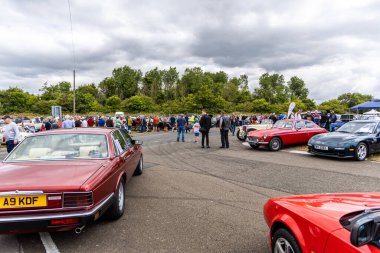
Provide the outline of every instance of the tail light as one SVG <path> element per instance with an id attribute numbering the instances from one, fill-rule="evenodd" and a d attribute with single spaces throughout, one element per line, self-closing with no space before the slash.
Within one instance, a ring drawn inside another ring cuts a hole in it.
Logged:
<path id="1" fill-rule="evenodd" d="M 79 222 L 80 221 L 76 218 L 67 218 L 69 219 L 64 219 L 52 220 L 50 221 L 50 225 L 54 226 L 69 225 L 74 224 L 78 224 Z"/>
<path id="2" fill-rule="evenodd" d="M 64 193 L 63 207 L 82 207 L 91 206 L 93 203 L 93 196 L 92 192 L 80 192 L 76 193 Z"/>

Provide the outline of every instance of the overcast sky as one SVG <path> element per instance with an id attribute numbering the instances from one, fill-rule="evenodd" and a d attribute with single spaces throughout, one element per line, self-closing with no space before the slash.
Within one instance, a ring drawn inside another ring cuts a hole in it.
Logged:
<path id="1" fill-rule="evenodd" d="M 77 84 L 100 82 L 105 76 L 110 76 L 113 68 L 126 65 L 146 71 L 154 67 L 165 68 L 175 65 L 181 73 L 187 66 L 199 66 L 209 71 L 224 70 L 231 76 L 248 74 L 251 89 L 258 85 L 258 77 L 265 72 L 278 72 L 284 74 L 287 79 L 293 75 L 301 77 L 306 83 L 312 98 L 320 102 L 335 97 L 344 92 L 363 92 L 380 98 L 380 0 L 293 0 L 289 1 L 277 0 L 266 1 L 258 0 L 195 0 L 191 1 L 173 0 L 141 0 L 137 1 L 115 0 L 111 1 L 97 0 L 71 0 L 74 41 L 76 56 Z M 71 81 L 73 63 L 68 5 L 67 0 L 2 0 L 0 12 L 0 88 L 18 86 L 35 94 L 44 82 L 53 83 L 64 80 Z"/>

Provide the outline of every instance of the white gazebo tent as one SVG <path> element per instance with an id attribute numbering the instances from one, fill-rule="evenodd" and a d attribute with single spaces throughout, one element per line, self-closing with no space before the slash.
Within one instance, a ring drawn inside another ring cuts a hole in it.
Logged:
<path id="1" fill-rule="evenodd" d="M 376 109 L 373 109 L 371 110 L 362 114 L 366 115 L 373 115 L 380 116 L 380 112 L 375 110 Z"/>

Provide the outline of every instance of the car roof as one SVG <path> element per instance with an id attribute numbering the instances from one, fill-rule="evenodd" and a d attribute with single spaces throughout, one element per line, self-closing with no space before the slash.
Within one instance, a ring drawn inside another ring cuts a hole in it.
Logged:
<path id="1" fill-rule="evenodd" d="M 112 132 L 113 131 L 117 129 L 113 128 L 75 128 L 67 129 L 62 128 L 58 129 L 40 132 L 35 134 L 36 135 L 41 135 L 58 134 L 66 134 L 70 133 L 70 134 L 74 133 L 89 134 L 105 134 L 105 135 Z"/>

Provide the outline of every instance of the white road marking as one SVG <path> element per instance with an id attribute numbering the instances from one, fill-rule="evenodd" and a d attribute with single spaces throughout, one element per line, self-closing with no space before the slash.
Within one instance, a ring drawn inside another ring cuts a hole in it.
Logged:
<path id="1" fill-rule="evenodd" d="M 42 232 L 40 233 L 39 233 L 41 240 L 45 248 L 46 252 L 47 253 L 58 253 L 60 252 L 57 247 L 53 240 L 48 232 Z"/>
<path id="2" fill-rule="evenodd" d="M 242 145 L 249 147 L 250 147 L 249 143 L 247 142 L 243 142 Z"/>
<path id="3" fill-rule="evenodd" d="M 285 152 L 297 154 L 307 155 L 311 155 L 311 154 L 305 151 L 293 150 L 282 150 Z"/>

